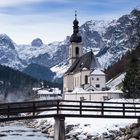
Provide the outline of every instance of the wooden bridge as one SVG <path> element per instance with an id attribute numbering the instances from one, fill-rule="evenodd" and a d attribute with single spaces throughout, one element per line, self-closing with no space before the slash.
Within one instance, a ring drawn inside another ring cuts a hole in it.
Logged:
<path id="1" fill-rule="evenodd" d="M 51 101 L 46 100 L 44 101 L 33 101 L 27 102 L 7 103 L 0 103 L 0 122 L 17 120 L 30 119 L 45 118 L 54 117 L 55 121 L 55 133 L 54 140 L 64 140 L 65 138 L 65 124 L 64 126 L 65 117 L 85 117 L 90 118 L 88 117 L 95 118 L 129 118 L 133 119 L 140 118 L 140 103 L 132 103 L 125 102 L 127 103 L 121 102 L 101 102 L 81 101 L 59 100 Z"/>

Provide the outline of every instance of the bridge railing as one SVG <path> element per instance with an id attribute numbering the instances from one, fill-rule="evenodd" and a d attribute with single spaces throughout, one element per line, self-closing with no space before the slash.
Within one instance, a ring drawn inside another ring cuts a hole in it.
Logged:
<path id="1" fill-rule="evenodd" d="M 80 116 L 86 117 L 84 116 L 91 117 L 89 116 L 94 117 L 118 117 L 123 118 L 129 117 L 127 118 L 139 117 L 140 115 L 140 103 L 134 103 L 114 102 L 100 102 L 76 101 L 62 101 L 60 105 L 59 106 L 59 112 L 60 110 L 61 114 L 65 114 L 65 115 L 69 114 L 69 116 L 73 117 Z"/>
<path id="2" fill-rule="evenodd" d="M 111 118 L 139 118 L 140 116 L 140 103 L 131 103 L 125 102 L 127 103 L 121 102 L 100 102 L 82 101 L 58 100 L 54 101 L 50 100 L 51 101 L 38 101 L 24 102 L 0 104 L 0 121 L 9 120 L 25 119 L 40 118 L 51 117 L 58 116 L 75 117 L 92 117 Z"/>

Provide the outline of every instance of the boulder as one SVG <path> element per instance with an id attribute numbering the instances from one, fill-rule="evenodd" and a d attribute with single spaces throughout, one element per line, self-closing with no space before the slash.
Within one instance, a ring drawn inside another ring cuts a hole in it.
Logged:
<path id="1" fill-rule="evenodd" d="M 134 138 L 139 138 L 140 134 L 140 128 L 139 127 L 134 129 L 133 128 L 132 135 Z"/>
<path id="2" fill-rule="evenodd" d="M 134 128 L 138 127 L 138 123 L 132 123 L 134 124 L 130 125 L 130 129 L 134 129 Z"/>
<path id="3" fill-rule="evenodd" d="M 138 140 L 140 139 L 133 138 L 128 139 L 131 140 Z"/>

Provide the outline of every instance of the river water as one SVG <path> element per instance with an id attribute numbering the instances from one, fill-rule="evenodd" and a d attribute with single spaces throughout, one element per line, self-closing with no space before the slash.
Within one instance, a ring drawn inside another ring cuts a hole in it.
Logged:
<path id="1" fill-rule="evenodd" d="M 0 140 L 53 140 L 49 138 L 48 139 L 47 134 L 44 134 L 42 133 L 38 130 L 31 128 L 27 128 L 27 127 L 22 124 L 24 123 L 14 122 L 15 123 L 1 124 L 0 127 Z"/>

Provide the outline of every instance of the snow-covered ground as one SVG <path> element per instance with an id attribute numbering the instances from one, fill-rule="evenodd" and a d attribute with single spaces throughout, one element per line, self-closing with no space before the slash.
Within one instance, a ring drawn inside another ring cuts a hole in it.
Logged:
<path id="1" fill-rule="evenodd" d="M 135 123 L 138 121 L 135 119 L 110 119 L 92 118 L 67 118 L 65 119 L 65 123 L 66 129 L 69 126 L 73 126 L 72 130 L 67 134 L 65 135 L 78 135 L 79 139 L 80 140 L 85 140 L 89 135 L 92 136 L 100 136 L 104 133 L 110 134 L 110 131 L 119 130 L 121 128 L 126 128 L 124 127 L 129 126 L 133 123 Z M 50 118 L 48 119 L 41 119 L 37 120 L 36 127 L 38 128 L 44 126 L 48 126 L 49 123 L 51 127 L 52 126 L 54 125 L 54 119 L 50 119 Z M 46 123 L 43 123 L 44 122 Z"/>
<path id="2" fill-rule="evenodd" d="M 83 136 L 83 138 L 88 136 L 89 135 L 95 136 L 99 136 L 106 132 L 109 133 L 110 130 L 119 130 L 119 128 L 124 128 L 124 127 L 133 123 L 137 121 L 134 119 L 109 119 L 93 118 L 72 118 L 74 119 L 70 118 L 66 118 L 66 125 L 73 125 L 75 126 L 73 130 L 69 132 L 72 136 L 75 133 L 81 134 L 78 136 L 81 137 L 81 140 L 82 140 L 82 138 Z"/>

